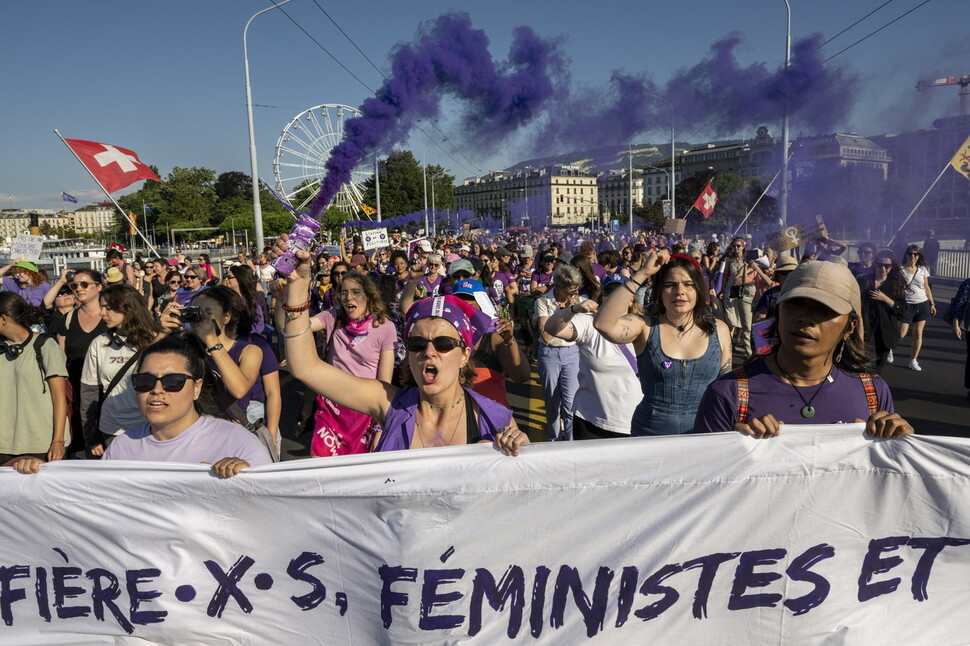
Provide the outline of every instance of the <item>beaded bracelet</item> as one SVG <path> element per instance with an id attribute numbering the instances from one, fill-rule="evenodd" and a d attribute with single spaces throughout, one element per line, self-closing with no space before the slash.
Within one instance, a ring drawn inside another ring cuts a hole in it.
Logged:
<path id="1" fill-rule="evenodd" d="M 309 309 L 311 302 L 312 301 L 308 298 L 304 304 L 300 306 L 294 307 L 289 306 L 285 304 L 282 305 L 282 309 L 287 312 L 297 312 L 297 313 L 305 311 Z"/>

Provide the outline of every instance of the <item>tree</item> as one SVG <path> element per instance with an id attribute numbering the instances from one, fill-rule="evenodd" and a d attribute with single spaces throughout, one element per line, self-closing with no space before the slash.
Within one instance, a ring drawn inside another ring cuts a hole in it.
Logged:
<path id="1" fill-rule="evenodd" d="M 425 205 L 424 178 L 423 171 L 411 151 L 393 151 L 387 158 L 380 163 L 381 214 L 383 219 L 422 211 Z M 428 181 L 428 205 L 431 209 L 432 189 L 432 176 L 437 173 L 442 173 L 434 182 L 434 200 L 439 209 L 451 207 L 455 202 L 451 188 L 455 177 L 443 173 L 443 168 L 437 165 L 428 165 L 427 169 Z M 370 205 L 376 205 L 375 179 L 371 177 L 364 183 L 364 202 Z"/>

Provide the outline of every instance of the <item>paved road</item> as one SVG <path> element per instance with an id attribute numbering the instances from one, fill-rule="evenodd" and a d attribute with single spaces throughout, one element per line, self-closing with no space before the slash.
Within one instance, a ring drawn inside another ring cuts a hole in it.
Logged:
<path id="1" fill-rule="evenodd" d="M 954 339 L 949 327 L 939 318 L 928 323 L 924 333 L 924 343 L 919 360 L 923 369 L 920 373 L 909 370 L 910 339 L 903 340 L 897 348 L 895 363 L 884 370 L 883 376 L 891 386 L 897 412 L 911 422 L 918 433 L 953 436 L 970 437 L 970 404 L 964 384 L 964 367 L 966 359 L 966 341 Z M 509 400 L 519 426 L 528 433 L 532 441 L 546 441 L 544 422 L 544 404 L 534 369 L 529 384 L 509 384 Z M 284 372 L 284 401 L 282 425 L 284 438 L 283 448 L 286 460 L 309 457 L 309 433 L 296 438 L 293 429 L 304 387 Z M 936 301 L 941 306 L 938 313 L 941 318 L 955 291 L 955 286 L 938 286 L 934 288 Z"/>

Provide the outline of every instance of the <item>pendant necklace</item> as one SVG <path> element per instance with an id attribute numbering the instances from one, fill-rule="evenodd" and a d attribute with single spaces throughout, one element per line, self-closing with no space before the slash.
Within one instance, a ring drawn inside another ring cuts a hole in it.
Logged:
<path id="1" fill-rule="evenodd" d="M 674 324 L 666 313 L 664 313 L 664 318 L 669 324 L 677 329 L 679 333 L 683 333 L 693 325 L 693 318 L 686 324 L 680 325 Z"/>
<path id="2" fill-rule="evenodd" d="M 447 440 L 447 441 L 442 444 L 431 446 L 450 446 L 459 428 L 464 417 L 460 412 L 456 420 L 455 426 Z M 421 444 L 420 448 L 428 447 L 421 432 L 420 420 L 415 419 L 415 428 L 414 432 Z M 462 396 L 456 404 L 446 407 L 437 407 L 435 408 L 446 409 L 453 408 L 460 403 L 464 404 L 464 397 Z M 443 436 L 439 431 L 435 434 L 444 440 Z"/>
<path id="3" fill-rule="evenodd" d="M 794 383 L 795 378 L 784 370 L 781 366 L 776 355 L 774 357 L 776 365 L 794 389 L 799 398 L 803 402 L 803 406 L 800 411 L 801 416 L 806 419 L 810 419 L 814 417 L 816 413 L 815 409 L 811 404 L 827 382 L 825 381 L 830 378 L 832 372 L 831 367 L 828 374 L 819 380 L 821 383 L 811 398 L 806 401 L 800 390 Z"/>

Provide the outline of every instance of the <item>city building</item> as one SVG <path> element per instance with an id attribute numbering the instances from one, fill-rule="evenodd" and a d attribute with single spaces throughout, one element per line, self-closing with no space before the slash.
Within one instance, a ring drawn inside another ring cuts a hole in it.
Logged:
<path id="1" fill-rule="evenodd" d="M 749 151 L 749 146 L 747 142 L 731 142 L 733 143 L 717 144 L 711 143 L 698 146 L 683 154 L 677 159 L 676 166 L 681 178 L 685 179 L 700 173 L 706 173 L 712 176 L 716 173 L 731 173 L 740 175 L 742 168 L 742 159 Z"/>
<path id="2" fill-rule="evenodd" d="M 970 135 L 970 115 L 940 118 L 934 122 L 933 129 L 872 137 L 873 141 L 888 151 L 892 158 L 889 176 L 895 194 L 889 216 L 894 222 L 901 223 L 936 179 L 940 178 L 907 225 L 909 230 L 923 232 L 927 229 L 935 229 L 938 235 L 949 233 L 965 234 L 970 228 L 970 181 L 946 166 Z"/>
<path id="3" fill-rule="evenodd" d="M 512 172 L 494 171 L 485 176 L 468 179 L 453 189 L 457 209 L 473 211 L 478 218 L 492 218 L 500 220 L 507 226 L 529 226 L 538 220 L 550 228 L 590 225 L 600 217 L 600 210 L 597 178 L 574 166 L 553 166 L 539 169 L 531 168 Z"/>
<path id="4" fill-rule="evenodd" d="M 72 228 L 80 234 L 96 234 L 113 229 L 116 224 L 116 209 L 111 202 L 106 203 L 97 203 L 89 204 L 67 215 L 72 219 Z"/>
<path id="5" fill-rule="evenodd" d="M 5 210 L 0 213 L 0 240 L 12 240 L 22 233 L 30 233 L 31 215 L 34 214 L 38 215 L 38 226 L 50 225 L 54 230 L 71 228 L 71 220 L 68 216 L 60 214 L 56 211 L 47 209 L 35 209 L 33 210 Z"/>
<path id="6" fill-rule="evenodd" d="M 622 214 L 628 214 L 631 207 L 630 200 L 632 190 L 632 207 L 644 204 L 644 188 L 645 184 L 644 173 L 641 169 L 634 168 L 632 187 L 628 170 L 612 171 L 601 173 L 597 178 L 598 193 L 602 208 L 602 214 L 604 218 L 613 218 Z"/>
<path id="7" fill-rule="evenodd" d="M 668 200 L 670 196 L 669 184 L 670 172 L 670 164 L 669 160 L 661 160 L 654 165 L 643 168 L 644 188 L 644 203 L 656 203 L 664 200 Z M 675 185 L 680 182 L 683 177 L 679 166 L 675 166 Z"/>

